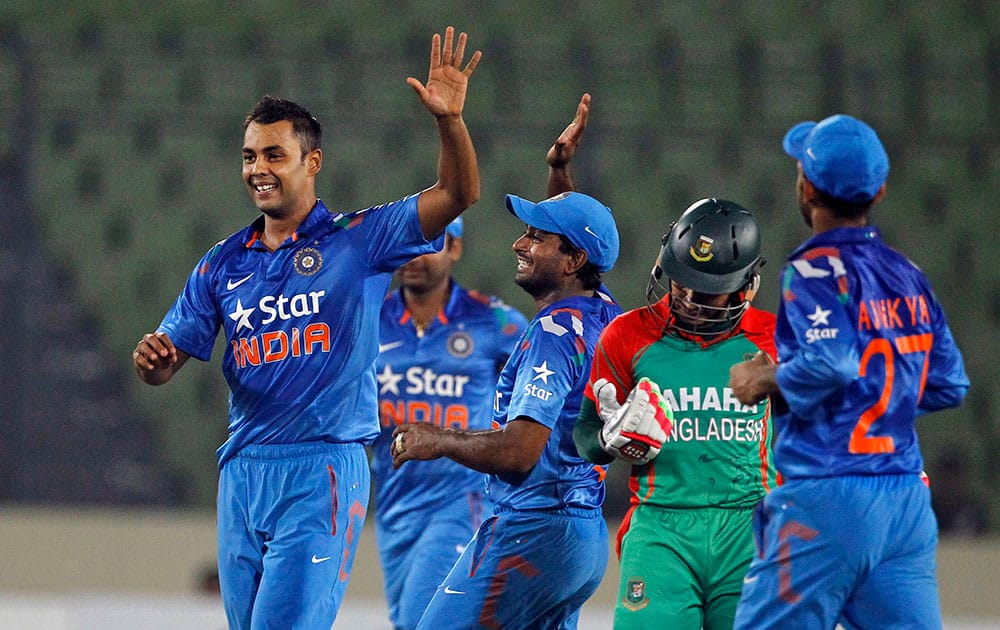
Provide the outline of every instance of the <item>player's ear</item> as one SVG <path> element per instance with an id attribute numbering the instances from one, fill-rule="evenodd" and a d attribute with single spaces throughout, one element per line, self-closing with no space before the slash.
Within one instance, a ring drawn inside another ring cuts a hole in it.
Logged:
<path id="1" fill-rule="evenodd" d="M 567 275 L 574 275 L 585 265 L 588 260 L 588 255 L 583 249 L 575 249 L 572 253 L 567 255 L 566 261 L 567 271 Z"/>
<path id="2" fill-rule="evenodd" d="M 306 156 L 306 163 L 309 174 L 314 176 L 321 170 L 323 158 L 322 150 L 318 148 L 309 152 Z"/>
<path id="3" fill-rule="evenodd" d="M 887 184 L 884 182 L 874 197 L 872 203 L 873 205 L 879 202 L 884 196 L 886 192 L 887 188 Z"/>
<path id="4" fill-rule="evenodd" d="M 463 239 L 454 237 L 449 234 L 446 237 L 446 247 L 449 257 L 452 262 L 456 262 L 461 258 L 463 251 Z"/>

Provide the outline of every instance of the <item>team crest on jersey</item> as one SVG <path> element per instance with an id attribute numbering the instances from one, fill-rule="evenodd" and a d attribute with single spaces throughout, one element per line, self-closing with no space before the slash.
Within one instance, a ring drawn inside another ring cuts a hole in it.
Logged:
<path id="1" fill-rule="evenodd" d="M 627 582 L 625 594 L 622 601 L 623 605 L 628 609 L 634 611 L 643 609 L 648 605 L 649 600 L 645 590 L 645 583 L 643 579 L 637 578 L 630 578 Z"/>
<path id="2" fill-rule="evenodd" d="M 699 239 L 696 244 L 689 248 L 690 255 L 698 262 L 706 262 L 712 259 L 715 255 L 711 252 L 714 241 L 712 238 L 702 235 Z"/>
<path id="3" fill-rule="evenodd" d="M 317 249 L 310 247 L 304 247 L 295 254 L 294 261 L 294 267 L 296 272 L 301 275 L 310 276 L 318 272 L 322 266 L 323 260 L 321 253 Z"/>
<path id="4" fill-rule="evenodd" d="M 472 354 L 474 346 L 472 337 L 467 333 L 463 331 L 459 331 L 451 334 L 448 339 L 446 344 L 448 352 L 453 356 L 457 358 L 466 358 Z"/>

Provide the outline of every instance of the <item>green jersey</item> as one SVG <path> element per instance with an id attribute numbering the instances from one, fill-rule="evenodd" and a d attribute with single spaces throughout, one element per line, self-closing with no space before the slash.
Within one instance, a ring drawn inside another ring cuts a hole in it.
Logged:
<path id="1" fill-rule="evenodd" d="M 640 378 L 647 377 L 657 383 L 674 413 L 673 427 L 656 459 L 643 466 L 633 466 L 630 482 L 631 503 L 670 508 L 744 508 L 754 506 L 776 482 L 770 447 L 771 437 L 770 402 L 745 407 L 736 399 L 728 385 L 730 366 L 761 350 L 774 357 L 774 315 L 750 307 L 735 331 L 721 338 L 709 340 L 687 338 L 664 332 L 663 322 L 670 318 L 668 306 L 662 301 L 652 307 L 660 312 L 659 316 L 647 308 L 634 309 L 615 319 L 603 332 L 596 348 L 590 383 L 603 378 L 615 383 L 621 403 Z M 589 384 L 586 393 L 591 402 L 581 415 L 575 434 L 582 457 L 603 463 L 611 459 L 601 449 L 596 439 L 602 425 L 593 403 L 593 394 Z"/>

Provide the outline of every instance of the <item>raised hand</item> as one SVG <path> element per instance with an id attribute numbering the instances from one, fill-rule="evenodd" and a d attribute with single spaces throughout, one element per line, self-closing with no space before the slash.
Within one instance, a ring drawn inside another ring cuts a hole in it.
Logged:
<path id="1" fill-rule="evenodd" d="M 455 29 L 449 25 L 445 32 L 443 47 L 440 33 L 433 34 L 430 56 L 430 67 L 426 86 L 414 77 L 408 77 L 406 81 L 414 90 L 422 103 L 435 117 L 460 116 L 463 110 L 468 81 L 482 57 L 482 52 L 477 49 L 463 70 L 462 65 L 468 35 L 462 32 L 455 43 Z"/>
<path id="2" fill-rule="evenodd" d="M 563 131 L 548 151 L 546 155 L 546 160 L 549 166 L 555 168 L 564 167 L 570 163 L 575 154 L 577 148 L 582 141 L 582 137 L 587 125 L 591 97 L 588 93 L 584 93 L 577 107 L 574 119 Z"/>

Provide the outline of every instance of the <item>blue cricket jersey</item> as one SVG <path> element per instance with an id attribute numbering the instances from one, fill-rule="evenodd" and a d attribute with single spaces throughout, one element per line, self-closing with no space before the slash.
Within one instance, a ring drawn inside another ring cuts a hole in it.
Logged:
<path id="1" fill-rule="evenodd" d="M 497 384 L 493 415 L 495 427 L 501 428 L 509 421 L 524 415 L 552 430 L 538 463 L 526 474 L 488 475 L 487 493 L 498 507 L 522 510 L 547 510 L 569 508 L 599 508 L 603 502 L 605 491 L 603 480 L 607 468 L 586 462 L 579 455 L 572 436 L 591 366 L 595 346 L 602 329 L 622 311 L 603 284 L 593 297 L 571 297 L 547 306 L 537 313 L 503 370 Z"/>
<path id="2" fill-rule="evenodd" d="M 272 253 L 259 241 L 264 217 L 214 246 L 198 264 L 157 330 L 167 333 L 179 349 L 200 360 L 209 361 L 220 325 L 227 341 L 221 367 L 230 388 L 228 438 L 216 452 L 220 465 L 248 444 L 286 444 L 313 441 L 370 443 L 378 433 L 377 398 L 374 363 L 378 350 L 378 313 L 396 267 L 415 257 L 441 249 L 443 238 L 428 243 L 421 232 L 416 195 L 391 203 L 349 213 L 332 214 L 319 200 L 293 236 Z"/>
<path id="3" fill-rule="evenodd" d="M 901 254 L 887 246 L 873 227 L 835 229 L 814 236 L 792 253 L 782 275 L 782 298 L 775 337 L 779 359 L 776 377 L 787 408 L 776 405 L 774 457 L 779 471 L 786 478 L 827 476 L 920 473 L 923 464 L 914 423 L 918 414 L 960 405 L 970 384 L 943 310 L 922 272 Z"/>
<path id="4" fill-rule="evenodd" d="M 523 315 L 498 299 L 465 289 L 452 280 L 450 298 L 440 315 L 419 336 L 399 289 L 386 297 L 381 313 L 380 351 L 376 362 L 381 430 L 372 447 L 372 470 L 376 485 L 376 502 L 379 520 L 388 523 L 397 522 L 413 514 L 451 504 L 469 492 L 481 493 L 484 489 L 484 474 L 445 458 L 427 461 L 412 461 L 402 470 L 393 470 L 390 450 L 393 428 L 404 423 L 429 422 L 440 426 L 468 430 L 485 430 L 491 427 L 493 394 L 499 372 L 528 324 Z"/>

